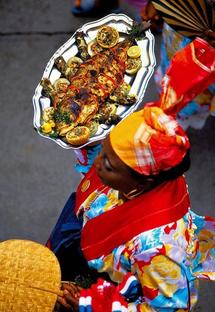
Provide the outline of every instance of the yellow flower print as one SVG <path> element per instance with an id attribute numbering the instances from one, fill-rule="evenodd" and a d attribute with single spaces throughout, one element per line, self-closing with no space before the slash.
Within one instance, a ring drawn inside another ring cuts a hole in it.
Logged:
<path id="1" fill-rule="evenodd" d="M 102 271 L 107 271 L 105 272 L 112 270 L 112 269 L 114 266 L 114 255 L 112 254 L 110 254 L 103 259 L 104 264 L 102 268 Z"/>
<path id="2" fill-rule="evenodd" d="M 143 303 L 139 306 L 138 307 L 139 310 L 137 311 L 143 312 L 155 312 L 155 310 L 146 303 Z M 137 310 L 131 310 L 131 312 L 134 311 L 135 311 Z M 129 310 L 129 307 L 128 310 L 130 312 Z"/>
<path id="3" fill-rule="evenodd" d="M 124 275 L 123 273 L 116 270 L 114 270 L 115 266 L 114 261 L 114 254 L 110 254 L 103 259 L 104 263 L 103 267 L 98 271 L 101 272 L 107 272 L 112 280 L 115 282 L 119 282 L 118 283 L 122 281 Z"/>
<path id="4" fill-rule="evenodd" d="M 110 190 L 107 195 L 108 199 L 108 200 L 104 208 L 104 211 L 109 211 L 107 210 L 113 209 L 111 208 L 117 205 L 122 204 L 122 201 L 118 199 L 118 196 L 119 192 L 115 190 Z"/>
<path id="5" fill-rule="evenodd" d="M 199 247 L 200 253 L 204 254 L 208 252 L 210 250 L 215 247 L 215 243 L 214 236 L 212 232 L 213 231 L 203 230 L 198 234 L 199 243 Z"/>
<path id="6" fill-rule="evenodd" d="M 153 289 L 157 289 L 159 288 L 162 293 L 167 297 L 171 297 L 173 294 L 177 289 L 178 288 L 177 283 L 181 275 L 180 268 L 178 265 L 166 257 L 162 255 L 159 255 L 154 257 L 149 265 L 145 266 L 144 265 L 142 278 L 144 287 L 145 286 Z"/>
<path id="7" fill-rule="evenodd" d="M 138 306 L 138 311 L 143 312 L 155 312 L 158 310 L 155 310 L 146 303 L 142 303 L 142 304 Z M 130 303 L 128 307 L 128 312 L 134 312 L 134 311 L 136 312 L 137 311 L 136 308 L 131 307 L 130 309 Z M 178 309 L 177 312 L 188 312 L 188 310 L 186 309 Z"/>
<path id="8" fill-rule="evenodd" d="M 117 271 L 113 271 L 109 273 L 109 275 L 112 281 L 114 281 L 114 282 L 118 283 L 122 282 L 124 275 L 122 272 Z"/>
<path id="9" fill-rule="evenodd" d="M 176 230 L 174 234 L 173 232 L 173 240 L 176 241 L 177 241 L 186 234 L 184 234 L 186 230 L 187 229 L 183 220 L 182 219 L 178 221 L 177 222 L 177 232 Z"/>

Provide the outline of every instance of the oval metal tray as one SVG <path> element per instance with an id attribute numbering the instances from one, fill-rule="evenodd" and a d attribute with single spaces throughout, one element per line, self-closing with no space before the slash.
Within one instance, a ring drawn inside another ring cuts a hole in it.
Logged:
<path id="1" fill-rule="evenodd" d="M 141 56 L 142 66 L 135 76 L 124 75 L 124 80 L 131 85 L 130 94 L 137 94 L 137 102 L 130 106 L 119 106 L 116 112 L 122 119 L 137 109 L 143 100 L 145 91 L 148 84 L 149 80 L 153 73 L 156 62 L 154 52 L 154 37 L 149 29 L 147 30 L 143 39 L 136 41 L 141 50 Z M 42 113 L 45 108 L 51 106 L 51 102 L 50 99 L 42 94 L 42 87 L 39 83 L 33 96 L 33 103 L 34 111 L 33 124 L 35 129 L 39 135 L 55 142 L 63 148 L 68 149 L 79 149 L 87 145 L 104 139 L 106 136 L 114 126 L 109 126 L 101 124 L 96 134 L 90 138 L 88 142 L 80 146 L 73 146 L 66 142 L 60 138 L 51 138 L 43 134 L 39 130 L 42 123 Z M 95 39 L 98 29 L 106 24 L 114 27 L 119 31 L 121 41 L 125 36 L 125 35 L 132 24 L 134 20 L 123 14 L 110 14 L 96 21 L 91 22 L 84 25 L 75 32 L 82 31 L 86 36 L 86 41 L 87 43 L 94 39 Z M 48 78 L 53 83 L 61 75 L 54 65 L 54 61 L 58 56 L 62 56 L 66 61 L 71 57 L 77 54 L 78 51 L 75 40 L 75 33 L 71 38 L 56 51 L 49 61 L 44 71 L 42 78 Z"/>

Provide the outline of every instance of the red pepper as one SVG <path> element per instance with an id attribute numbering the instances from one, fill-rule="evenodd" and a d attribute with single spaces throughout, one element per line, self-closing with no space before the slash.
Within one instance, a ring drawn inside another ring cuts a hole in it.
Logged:
<path id="1" fill-rule="evenodd" d="M 104 97 L 107 97 L 109 95 L 108 91 L 107 93 L 104 87 L 101 83 L 97 82 L 98 88 L 100 88 L 104 94 L 103 98 Z"/>
<path id="2" fill-rule="evenodd" d="M 115 80 L 111 77 L 104 73 L 102 74 L 106 79 L 111 81 L 116 88 L 117 86 L 117 84 Z"/>
<path id="3" fill-rule="evenodd" d="M 125 70 L 125 63 L 118 58 L 118 56 L 115 56 L 116 61 L 117 61 L 122 68 L 123 74 Z"/>
<path id="4" fill-rule="evenodd" d="M 68 87 L 68 89 L 73 90 L 79 92 L 80 90 L 81 89 L 70 84 Z"/>

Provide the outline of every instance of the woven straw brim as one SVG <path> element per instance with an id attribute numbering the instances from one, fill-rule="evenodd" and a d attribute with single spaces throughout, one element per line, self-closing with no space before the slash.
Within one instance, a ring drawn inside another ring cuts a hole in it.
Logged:
<path id="1" fill-rule="evenodd" d="M 61 276 L 60 269 L 58 261 L 54 254 L 46 247 L 40 244 L 31 241 L 23 240 L 9 240 L 0 243 L 0 312 L 16 311 L 17 312 L 49 312 L 53 311 L 57 298 L 57 294 L 60 294 Z"/>

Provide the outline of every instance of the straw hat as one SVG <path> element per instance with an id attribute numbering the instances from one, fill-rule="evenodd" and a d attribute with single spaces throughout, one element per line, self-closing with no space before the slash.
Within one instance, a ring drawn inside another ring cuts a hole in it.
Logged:
<path id="1" fill-rule="evenodd" d="M 49 312 L 53 311 L 56 302 L 57 296 L 60 293 L 61 277 L 60 269 L 58 261 L 54 254 L 46 247 L 40 244 L 26 240 L 9 240 L 0 243 L 0 312 L 7 312 L 11 311 L 22 312 Z"/>

